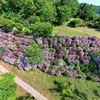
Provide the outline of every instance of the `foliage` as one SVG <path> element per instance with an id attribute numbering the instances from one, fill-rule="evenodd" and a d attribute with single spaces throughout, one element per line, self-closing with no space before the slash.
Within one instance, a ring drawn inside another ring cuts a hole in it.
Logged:
<path id="1" fill-rule="evenodd" d="M 16 86 L 14 80 L 15 76 L 14 75 L 10 73 L 5 73 L 7 74 L 4 74 L 2 79 L 0 81 L 0 100 L 5 100 L 10 99 L 11 100 L 15 100 L 17 95 L 16 94 L 17 87 Z"/>
<path id="2" fill-rule="evenodd" d="M 56 9 L 53 2 L 51 2 L 51 0 L 46 1 L 48 0 L 35 0 L 35 4 L 37 8 L 37 10 L 36 14 L 39 15 L 39 16 L 41 20 L 41 21 L 45 22 L 49 22 L 52 23 L 56 21 L 56 17 L 57 13 L 56 15 Z"/>
<path id="3" fill-rule="evenodd" d="M 78 0 L 69 0 L 71 1 L 67 0 L 56 0 L 55 3 L 57 11 L 57 21 L 58 19 L 57 24 L 61 24 L 67 20 L 71 19 L 70 18 L 75 16 L 78 10 L 79 6 L 78 2 L 76 1 Z"/>
<path id="4" fill-rule="evenodd" d="M 82 19 L 87 21 L 87 20 L 91 21 L 91 20 L 95 19 L 96 15 L 96 7 L 94 5 L 90 5 L 83 3 L 84 4 L 79 4 L 77 0 L 42 0 L 18 0 L 20 1 L 12 0 L 1 0 L 0 3 L 0 17 L 1 15 L 4 19 L 5 17 L 6 22 L 2 21 L 6 24 L 0 26 L 4 27 L 6 32 L 11 31 L 14 29 L 12 28 L 16 26 L 17 33 L 18 32 L 24 34 L 31 34 L 35 33 L 39 36 L 47 36 L 51 34 L 52 32 L 52 26 L 50 25 L 58 25 L 62 24 L 67 21 L 71 19 L 69 18 L 76 17 L 76 18 L 78 17 Z M 20 24 L 19 25 L 19 26 L 16 25 Z M 95 25 L 93 26 L 98 26 L 96 25 Z M 39 33 L 40 31 L 40 35 Z"/>
<path id="5" fill-rule="evenodd" d="M 40 22 L 40 20 L 39 16 L 33 15 L 31 16 L 27 19 L 25 21 L 25 26 L 30 26 L 28 25 L 33 24 L 37 22 Z"/>
<path id="6" fill-rule="evenodd" d="M 28 57 L 27 60 L 28 62 L 33 63 L 38 63 L 42 62 L 44 58 L 44 54 L 41 48 L 38 44 L 34 43 L 30 43 L 24 51 L 25 55 Z"/>
<path id="7" fill-rule="evenodd" d="M 29 28 L 30 28 L 31 31 L 32 29 L 32 33 L 33 33 L 37 36 L 42 36 L 47 37 L 51 35 L 52 33 L 53 27 L 50 23 L 46 22 L 48 23 L 40 22 L 36 22 L 35 24 L 31 24 Z"/>
<path id="8" fill-rule="evenodd" d="M 6 19 L 2 17 L 0 17 L 0 28 L 2 28 L 7 32 L 11 31 L 15 25 L 16 24 L 12 21 L 8 19 Z"/>
<path id="9" fill-rule="evenodd" d="M 78 18 L 73 19 L 69 24 L 68 22 L 68 26 L 73 27 L 78 27 L 82 26 L 82 20 Z"/>
<path id="10" fill-rule="evenodd" d="M 96 29 L 100 29 L 100 16 L 98 16 L 93 22 L 93 27 L 98 28 Z"/>
<path id="11" fill-rule="evenodd" d="M 96 15 L 97 7 L 93 5 L 90 5 L 86 3 L 81 3 L 79 9 L 77 16 L 78 17 L 84 20 L 88 20 L 89 21 L 95 19 Z"/>
<path id="12" fill-rule="evenodd" d="M 25 96 L 21 96 L 16 99 L 17 100 L 36 100 L 28 94 Z"/>
<path id="13" fill-rule="evenodd" d="M 18 23 L 22 21 L 23 20 L 22 15 L 19 11 L 19 13 L 15 13 L 11 11 L 9 11 L 4 13 L 1 15 L 1 16 L 7 19 L 9 19 L 15 22 L 19 22 Z"/>
<path id="14" fill-rule="evenodd" d="M 62 5 L 64 6 L 59 6 L 57 7 L 58 15 L 58 20 L 60 24 L 61 22 L 61 24 L 66 21 L 70 19 L 71 15 L 71 9 L 66 5 Z"/>

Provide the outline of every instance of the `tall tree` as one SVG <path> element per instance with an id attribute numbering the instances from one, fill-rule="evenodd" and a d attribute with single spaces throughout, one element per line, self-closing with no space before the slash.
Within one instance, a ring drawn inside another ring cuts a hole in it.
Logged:
<path id="1" fill-rule="evenodd" d="M 76 14 L 79 8 L 79 4 L 77 0 L 56 0 L 54 1 L 56 6 L 57 12 L 58 23 L 59 21 L 61 25 L 64 21 L 69 20 L 69 18 L 74 17 Z"/>
<path id="2" fill-rule="evenodd" d="M 52 23 L 56 21 L 56 17 L 57 13 L 56 15 L 56 9 L 53 2 L 50 0 L 46 1 L 48 0 L 34 0 L 35 4 L 37 8 L 37 15 L 40 17 L 41 21 L 48 22 Z"/>
<path id="3" fill-rule="evenodd" d="M 93 20 L 96 16 L 97 7 L 93 5 L 90 5 L 86 3 L 81 3 L 79 9 L 77 16 L 82 19 L 85 20 Z"/>

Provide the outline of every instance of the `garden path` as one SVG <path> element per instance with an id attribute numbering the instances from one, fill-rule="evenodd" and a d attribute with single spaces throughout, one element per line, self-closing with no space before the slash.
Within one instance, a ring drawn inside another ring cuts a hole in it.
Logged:
<path id="1" fill-rule="evenodd" d="M 29 93 L 38 100 L 49 100 L 47 98 L 42 95 L 32 87 L 28 84 L 22 80 L 18 77 L 16 75 L 15 82 Z M 7 73 L 11 72 L 5 68 L 1 65 L 0 66 L 0 71 L 4 73 L 9 72 Z"/>

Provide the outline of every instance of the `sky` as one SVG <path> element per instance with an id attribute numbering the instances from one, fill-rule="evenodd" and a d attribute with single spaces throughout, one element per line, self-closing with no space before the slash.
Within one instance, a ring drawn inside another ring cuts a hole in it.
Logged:
<path id="1" fill-rule="evenodd" d="M 100 5 L 100 0 L 78 0 L 80 4 L 81 3 L 86 3 L 96 5 Z"/>

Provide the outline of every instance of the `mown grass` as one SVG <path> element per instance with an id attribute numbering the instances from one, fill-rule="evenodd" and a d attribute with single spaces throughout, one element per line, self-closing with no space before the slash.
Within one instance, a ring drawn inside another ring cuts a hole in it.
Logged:
<path id="1" fill-rule="evenodd" d="M 86 27 L 82 27 L 72 28 L 67 26 L 67 23 L 63 23 L 65 24 L 55 27 L 54 28 L 53 33 L 54 35 L 57 34 L 67 35 L 72 37 L 73 36 L 95 36 L 99 38 L 100 38 L 100 32 L 96 31 L 96 29 Z"/>
<path id="2" fill-rule="evenodd" d="M 49 99 L 50 100 L 62 100 L 60 94 L 60 92 L 59 91 L 55 91 L 54 89 L 56 86 L 57 85 L 53 83 L 55 82 L 53 81 L 58 80 L 62 81 L 61 78 L 62 80 L 62 76 L 58 77 L 50 75 L 46 73 L 45 73 L 38 69 L 33 71 L 26 71 L 28 72 L 21 70 L 20 70 L 16 68 L 14 68 L 9 65 L 2 62 L 0 64 L 1 64 L 6 68 L 10 70 L 12 72 L 18 76 L 22 79 L 29 84 L 43 95 Z M 100 83 L 89 81 L 84 80 L 86 79 L 77 79 L 69 77 L 63 77 L 67 82 L 71 81 L 74 85 L 74 89 L 76 92 L 77 93 L 73 92 L 73 94 L 78 96 L 79 94 L 80 98 L 83 96 L 83 99 L 78 99 L 81 100 L 85 100 L 84 97 L 86 94 L 88 98 L 88 100 L 100 100 Z M 67 99 L 66 100 L 76 100 L 76 98 L 74 99 L 74 98 L 72 99 L 71 97 L 67 97 Z"/>

